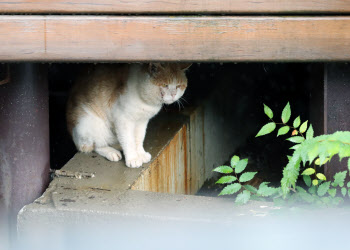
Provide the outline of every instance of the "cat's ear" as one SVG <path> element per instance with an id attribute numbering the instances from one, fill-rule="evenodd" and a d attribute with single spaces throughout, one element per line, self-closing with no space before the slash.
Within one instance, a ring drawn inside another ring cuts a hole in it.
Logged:
<path id="1" fill-rule="evenodd" d="M 186 71 L 192 64 L 193 63 L 180 63 L 179 65 L 181 70 L 182 70 Z"/>
<path id="2" fill-rule="evenodd" d="M 161 63 L 149 63 L 149 72 L 152 76 L 153 75 L 157 74 L 162 67 Z"/>

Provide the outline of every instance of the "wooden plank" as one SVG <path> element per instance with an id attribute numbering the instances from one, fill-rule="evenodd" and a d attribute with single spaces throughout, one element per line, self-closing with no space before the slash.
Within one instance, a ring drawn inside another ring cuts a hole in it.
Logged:
<path id="1" fill-rule="evenodd" d="M 172 139 L 169 143 L 155 159 L 151 162 L 149 167 L 143 171 L 139 178 L 135 181 L 130 189 L 137 190 L 157 192 L 179 194 L 193 194 L 197 192 L 199 188 L 191 189 L 191 180 L 196 181 L 195 179 L 191 179 L 189 175 L 189 166 L 187 157 L 189 153 L 187 147 L 188 139 L 189 141 L 187 127 L 185 124 Z"/>
<path id="2" fill-rule="evenodd" d="M 0 19 L 0 61 L 122 61 L 126 62 L 141 61 L 272 61 L 348 61 L 350 57 L 350 17 L 214 17 L 167 17 L 163 16 L 153 17 L 143 16 L 137 17 L 119 16 L 10 16 L 2 15 Z"/>
<path id="3" fill-rule="evenodd" d="M 257 1 L 247 0 L 235 0 L 231 1 L 225 0 L 166 0 L 161 1 L 157 0 L 130 0 L 126 1 L 104 0 L 94 1 L 90 0 L 73 0 L 69 1 L 63 0 L 4 0 L 0 2 L 0 13 L 111 13 L 204 13 L 350 13 L 350 0 L 261 0 Z"/>

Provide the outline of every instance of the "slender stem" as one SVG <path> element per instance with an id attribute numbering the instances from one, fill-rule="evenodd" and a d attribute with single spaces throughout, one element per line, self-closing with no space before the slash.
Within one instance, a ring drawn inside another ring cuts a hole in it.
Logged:
<path id="1" fill-rule="evenodd" d="M 287 125 L 289 124 L 283 123 L 277 123 L 273 121 L 274 120 L 270 118 L 271 121 L 278 125 L 282 125 L 287 126 L 291 129 L 297 130 L 298 133 L 305 139 L 306 139 L 303 134 L 304 133 L 302 133 L 297 129 L 292 126 Z"/>
<path id="2" fill-rule="evenodd" d="M 238 177 L 235 171 L 234 172 L 234 173 L 236 177 L 238 182 L 245 190 L 250 191 L 245 187 L 243 186 L 241 182 L 240 182 Z"/>

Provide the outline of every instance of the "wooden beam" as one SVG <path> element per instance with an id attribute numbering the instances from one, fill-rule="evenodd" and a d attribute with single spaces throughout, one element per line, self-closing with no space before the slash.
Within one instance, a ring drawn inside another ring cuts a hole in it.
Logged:
<path id="1" fill-rule="evenodd" d="M 157 17 L 141 16 L 137 17 L 119 16 L 12 16 L 1 15 L 0 20 L 0 61 L 118 61 L 122 62 L 145 61 L 270 61 L 350 61 L 350 17 L 201 17 Z"/>
<path id="2" fill-rule="evenodd" d="M 94 0 L 71 0 L 69 1 L 63 0 L 0 0 L 0 13 L 111 13 L 191 13 L 283 13 L 350 13 L 350 0 L 261 0 L 257 1 L 245 0 L 235 0 L 231 1 L 225 0 L 166 0 L 161 1 L 157 0 L 130 0 L 126 1 L 106 0 L 92 1 Z"/>

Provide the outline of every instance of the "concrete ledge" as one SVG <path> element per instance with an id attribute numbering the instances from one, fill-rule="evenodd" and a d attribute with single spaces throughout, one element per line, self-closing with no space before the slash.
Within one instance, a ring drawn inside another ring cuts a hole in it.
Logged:
<path id="1" fill-rule="evenodd" d="M 318 249 L 331 249 L 336 238 L 337 249 L 348 249 L 347 235 L 348 221 L 350 216 L 349 210 L 312 210 L 301 212 L 297 210 L 282 211 L 268 203 L 252 202 L 245 206 L 235 207 L 231 199 L 201 197 L 175 194 L 166 194 L 129 190 L 121 194 L 113 191 L 103 195 L 98 191 L 87 192 L 75 190 L 70 192 L 70 196 L 57 194 L 56 198 L 65 206 L 54 207 L 50 203 L 45 204 L 35 203 L 22 209 L 19 215 L 19 230 L 20 240 L 18 249 L 33 250 L 45 250 L 49 245 L 51 250 L 76 249 L 92 250 L 99 249 L 168 249 L 221 249 L 233 244 L 239 249 L 280 249 L 282 244 L 286 250 L 296 249 L 301 244 L 305 246 L 312 246 L 310 239 L 321 237 L 323 244 L 318 246 Z M 93 202 L 89 202 L 82 208 L 86 195 L 94 196 Z M 60 192 L 61 188 L 55 190 Z"/>
<path id="2" fill-rule="evenodd" d="M 154 156 L 154 161 L 139 169 L 126 168 L 123 161 L 116 163 L 110 162 L 95 154 L 78 154 L 62 169 L 73 172 L 95 172 L 95 178 L 81 179 L 65 177 L 58 177 L 53 180 L 43 196 L 23 208 L 18 215 L 19 246 L 15 249 L 40 250 L 82 249 L 86 250 L 107 249 L 215 249 L 226 248 L 232 241 L 237 249 L 279 249 L 283 243 L 285 249 L 295 249 L 297 245 L 310 243 L 309 239 L 318 237 L 327 238 L 333 233 L 337 239 L 346 239 L 348 211 L 340 210 L 324 213 L 311 211 L 306 213 L 288 214 L 269 203 L 251 202 L 244 206 L 235 206 L 232 199 L 185 195 L 181 192 L 194 192 L 209 175 L 211 165 L 224 158 L 211 159 L 203 153 L 210 149 L 210 140 L 221 143 L 226 135 L 224 130 L 215 134 L 205 129 L 210 124 L 215 127 L 215 116 L 209 115 L 215 111 L 210 109 L 210 103 L 217 104 L 213 98 L 208 100 L 202 108 L 188 111 L 186 115 L 172 114 L 161 115 L 153 121 L 152 129 L 148 132 L 145 146 Z M 168 191 L 174 193 L 160 193 L 131 189 L 136 187 L 157 191 Z M 220 150 L 221 144 L 214 149 L 226 158 L 229 151 Z M 295 241 L 295 232 L 298 232 L 298 241 Z M 297 242 L 294 246 L 285 242 Z M 348 249 L 339 245 L 336 249 Z M 224 124 L 230 125 L 227 119 Z M 326 231 L 331 227 L 333 232 Z M 187 189 L 182 187 L 187 183 Z M 310 233 L 310 224 L 313 228 Z"/>
<path id="3" fill-rule="evenodd" d="M 244 222 L 244 218 L 255 218 L 260 220 L 272 209 L 260 203 L 252 203 L 248 206 L 234 209 L 232 201 L 228 199 L 213 198 L 175 194 L 166 194 L 150 192 L 129 190 L 122 193 L 114 191 L 107 192 L 103 191 L 70 190 L 69 194 L 63 187 L 56 187 L 52 193 L 54 202 L 44 203 L 37 202 L 23 208 L 18 217 L 18 229 L 21 247 L 27 250 L 36 250 L 47 249 L 49 244 L 51 249 L 168 249 L 195 249 L 199 246 L 205 247 L 205 242 L 212 239 L 206 236 L 202 239 L 197 237 L 207 230 L 217 232 L 210 237 L 216 237 L 218 232 L 226 228 L 237 228 Z M 83 197 L 91 197 L 87 199 Z"/>
<path id="4" fill-rule="evenodd" d="M 151 121 L 145 142 L 145 149 L 151 153 L 153 157 L 151 162 L 138 169 L 131 169 L 126 167 L 123 160 L 116 163 L 107 160 L 94 153 L 90 154 L 77 154 L 61 169 L 73 173 L 77 172 L 94 173 L 95 177 L 82 179 L 65 177 L 56 177 L 43 195 L 33 203 L 26 206 L 21 210 L 18 216 L 18 230 L 22 239 L 30 245 L 35 245 L 38 241 L 42 242 L 43 235 L 47 238 L 56 237 L 57 232 L 66 235 L 72 228 L 79 227 L 72 234 L 75 238 L 81 230 L 95 231 L 99 224 L 103 228 L 116 227 L 119 231 L 121 225 L 128 228 L 153 226 L 160 224 L 164 226 L 175 225 L 200 227 L 208 223 L 221 225 L 235 224 L 243 218 L 253 217 L 259 218 L 264 217 L 275 209 L 269 204 L 253 202 L 246 206 L 233 208 L 234 204 L 231 199 L 204 197 L 187 195 L 196 193 L 206 180 L 212 176 L 212 169 L 216 166 L 225 162 L 240 143 L 242 139 L 237 137 L 237 133 L 232 133 L 232 128 L 237 126 L 237 120 L 232 117 L 236 105 L 231 105 L 230 91 L 214 91 L 209 98 L 202 102 L 201 106 L 187 109 L 180 113 L 167 112 L 159 115 Z M 41 240 L 33 241 L 39 234 Z M 39 245 L 33 249 L 42 249 Z"/>

